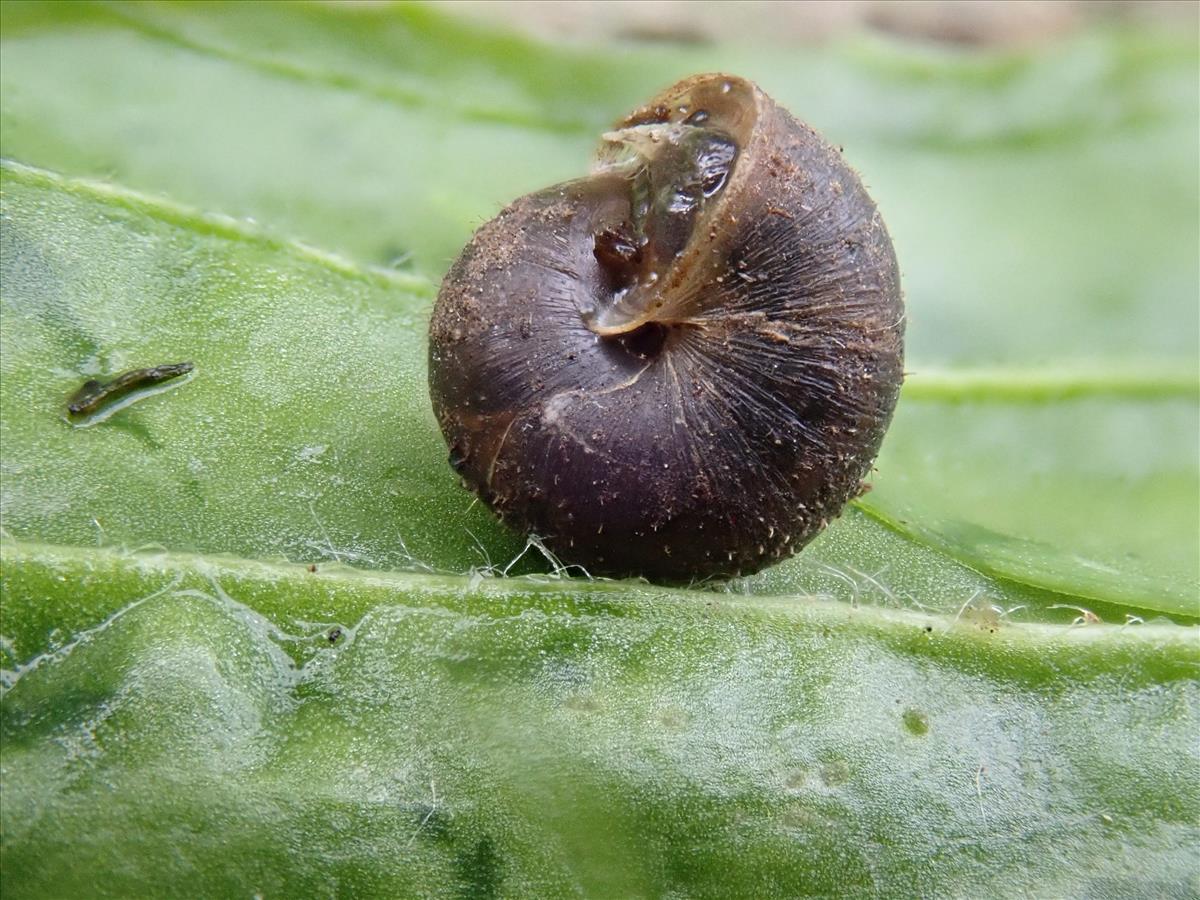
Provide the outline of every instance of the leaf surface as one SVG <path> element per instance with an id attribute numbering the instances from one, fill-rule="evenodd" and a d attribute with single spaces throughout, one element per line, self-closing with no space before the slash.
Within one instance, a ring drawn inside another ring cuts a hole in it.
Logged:
<path id="1" fill-rule="evenodd" d="M 634 585 L 488 579 L 467 590 L 459 579 L 152 554 L 9 543 L 3 548 L 8 617 L 76 625 L 102 611 L 107 618 L 25 665 L 5 698 L 0 730 L 5 742 L 4 865 L 7 896 L 37 896 L 52 871 L 57 894 L 170 893 L 185 874 L 192 895 L 347 893 L 384 896 L 650 896 L 673 890 L 697 896 L 825 895 L 915 891 L 940 896 L 1010 893 L 1187 896 L 1193 879 L 1200 772 L 1192 744 L 1200 716 L 1194 630 L 1171 626 L 993 626 L 788 598 L 713 598 Z M 63 581 L 88 599 L 82 604 L 61 592 Z"/>

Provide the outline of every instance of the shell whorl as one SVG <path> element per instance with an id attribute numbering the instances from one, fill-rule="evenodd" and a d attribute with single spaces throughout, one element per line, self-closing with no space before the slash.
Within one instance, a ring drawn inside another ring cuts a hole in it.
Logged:
<path id="1" fill-rule="evenodd" d="M 896 259 L 886 229 L 857 176 L 832 147 L 747 81 L 722 74 L 685 79 L 628 116 L 606 135 L 592 174 L 518 199 L 477 232 L 443 282 L 430 327 L 430 383 L 434 410 L 450 448 L 451 465 L 510 526 L 539 533 L 562 558 L 601 573 L 678 581 L 751 572 L 804 546 L 859 490 L 891 418 L 902 378 L 903 312 Z"/>

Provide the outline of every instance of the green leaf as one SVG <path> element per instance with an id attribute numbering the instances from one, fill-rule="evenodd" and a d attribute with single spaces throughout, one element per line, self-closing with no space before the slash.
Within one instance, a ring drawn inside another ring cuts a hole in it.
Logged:
<path id="1" fill-rule="evenodd" d="M 342 558 L 381 568 L 405 567 L 417 559 L 430 565 L 469 565 L 474 546 L 467 529 L 494 527 L 483 509 L 463 520 L 470 500 L 454 482 L 427 398 L 423 341 L 432 286 L 420 277 L 357 268 L 348 261 L 268 236 L 255 228 L 108 187 L 9 164 L 4 169 L 3 330 L 5 334 L 0 419 L 6 452 L 5 525 L 14 534 L 69 544 L 156 545 L 261 558 Z M 83 377 L 183 359 L 195 363 L 194 377 L 88 428 L 67 420 L 65 401 Z"/>
<path id="2" fill-rule="evenodd" d="M 1020 55 L 959 55 L 859 39 L 801 54 L 732 47 L 558 50 L 479 29 L 419 6 L 7 3 L 0 7 L 0 342 L 4 796 L 0 864 L 6 895 L 167 894 L 187 879 L 195 893 L 559 895 L 901 893 L 1187 894 L 1196 883 L 1197 760 L 1200 576 L 1198 311 L 1197 50 L 1191 38 L 1097 31 Z M 580 174 L 605 123 L 680 74 L 722 68 L 748 75 L 840 143 L 864 173 L 896 237 L 909 299 L 910 376 L 871 491 L 799 557 L 750 578 L 683 591 L 570 578 L 536 544 L 507 533 L 452 477 L 425 392 L 425 326 L 438 275 L 475 225 L 520 192 Z M 196 371 L 90 423 L 69 421 L 65 401 L 86 379 L 186 359 Z"/>
<path id="3" fill-rule="evenodd" d="M 867 41 L 803 51 L 724 48 L 567 52 L 461 26 L 422 7 L 298 5 L 284 16 L 269 5 L 189 3 L 7 4 L 4 11 L 3 125 L 5 154 L 49 169 L 101 178 L 240 217 L 247 216 L 364 262 L 386 264 L 408 255 L 424 270 L 440 275 L 477 225 L 519 194 L 583 173 L 601 129 L 680 75 L 725 68 L 751 77 L 835 142 L 860 167 L 895 236 L 912 310 L 909 347 L 919 362 L 985 363 L 1078 360 L 1106 367 L 1113 357 L 1141 362 L 1168 354 L 1194 371 L 1200 314 L 1192 300 L 1200 269 L 1196 254 L 1197 46 L 1190 35 L 1093 32 L 1034 55 L 960 56 Z"/>
<path id="4" fill-rule="evenodd" d="M 347 894 L 389 896 L 796 896 L 918 892 L 941 896 L 1006 894 L 1186 896 L 1194 885 L 1200 772 L 1193 745 L 1200 718 L 1194 631 L 1176 626 L 1092 627 L 950 625 L 926 616 L 788 599 L 712 598 L 634 585 L 490 578 L 469 589 L 458 579 L 149 554 L 8 543 L 3 547 L 8 617 L 62 622 L 72 638 L 18 670 L 0 722 L 5 743 L 4 863 L 6 895 L 170 895 L 186 877 L 190 896 Z M 104 601 L 104 622 L 83 631 L 77 595 Z"/>

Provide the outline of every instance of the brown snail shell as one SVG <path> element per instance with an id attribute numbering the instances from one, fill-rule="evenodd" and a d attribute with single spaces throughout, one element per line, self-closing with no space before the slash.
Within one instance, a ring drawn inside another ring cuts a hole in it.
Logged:
<path id="1" fill-rule="evenodd" d="M 858 493 L 890 420 L 902 381 L 903 309 L 896 258 L 884 224 L 858 178 L 833 148 L 748 81 L 723 74 L 685 79 L 627 117 L 606 135 L 591 175 L 520 198 L 478 230 L 442 283 L 430 327 L 431 398 L 456 471 L 508 525 L 540 535 L 561 558 L 599 573 L 676 581 L 750 573 L 803 547 Z"/>

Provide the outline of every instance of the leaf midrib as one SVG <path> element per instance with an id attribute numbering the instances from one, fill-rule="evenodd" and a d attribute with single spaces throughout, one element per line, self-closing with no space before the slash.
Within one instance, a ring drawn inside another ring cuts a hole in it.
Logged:
<path id="1" fill-rule="evenodd" d="M 639 609 L 643 600 L 658 606 L 671 605 L 697 612 L 717 606 L 727 610 L 799 616 L 818 626 L 842 626 L 867 620 L 877 629 L 909 635 L 916 629 L 928 634 L 927 626 L 971 641 L 990 631 L 970 625 L 959 615 L 875 606 L 856 606 L 817 595 L 726 593 L 657 586 L 641 580 L 619 580 L 558 575 L 482 576 L 469 585 L 463 576 L 433 573 L 362 569 L 343 564 L 324 563 L 316 574 L 305 564 L 164 551 L 146 553 L 28 541 L 0 536 L 0 562 L 6 567 L 23 559 L 100 569 L 114 566 L 162 577 L 191 574 L 219 580 L 225 578 L 271 583 L 292 582 L 334 588 L 342 586 L 378 591 L 380 598 L 474 597 L 489 600 L 533 595 L 584 601 L 627 603 L 630 613 Z M 1189 646 L 1194 650 L 1200 627 L 1154 622 L 1135 626 L 1097 623 L 1082 627 L 1050 623 L 1007 620 L 989 638 L 1045 647 L 1048 640 L 1068 644 L 1126 644 L 1130 641 Z M 487 606 L 487 613 L 497 618 L 508 615 L 500 606 Z"/>

